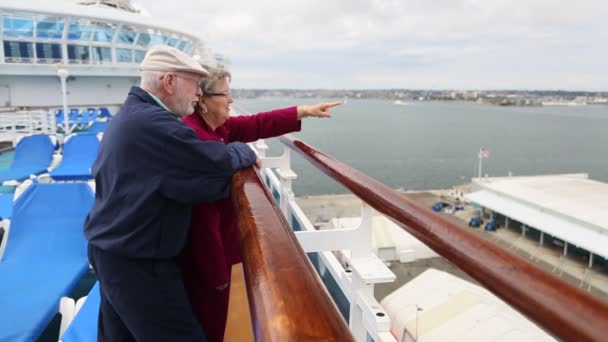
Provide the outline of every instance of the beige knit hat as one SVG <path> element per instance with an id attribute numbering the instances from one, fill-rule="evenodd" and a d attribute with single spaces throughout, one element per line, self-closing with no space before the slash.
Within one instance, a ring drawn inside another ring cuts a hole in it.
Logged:
<path id="1" fill-rule="evenodd" d="M 186 72 L 198 74 L 204 76 L 208 76 L 208 71 L 203 68 L 198 61 L 187 54 L 173 47 L 166 45 L 157 45 L 150 48 L 147 52 L 140 66 L 140 71 L 165 71 Z"/>

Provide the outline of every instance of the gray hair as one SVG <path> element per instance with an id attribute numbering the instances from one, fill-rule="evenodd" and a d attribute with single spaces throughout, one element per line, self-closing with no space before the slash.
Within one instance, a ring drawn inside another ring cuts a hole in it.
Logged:
<path id="1" fill-rule="evenodd" d="M 145 90 L 152 91 L 159 90 L 162 86 L 161 79 L 166 72 L 162 71 L 141 71 L 141 78 L 140 87 Z"/>
<path id="2" fill-rule="evenodd" d="M 227 69 L 220 67 L 221 68 L 216 68 L 204 65 L 203 66 L 209 73 L 209 75 L 201 80 L 199 84 L 200 89 L 202 90 L 203 94 L 208 93 L 213 93 L 215 85 L 219 80 L 226 79 L 230 81 L 231 77 L 231 73 Z"/>

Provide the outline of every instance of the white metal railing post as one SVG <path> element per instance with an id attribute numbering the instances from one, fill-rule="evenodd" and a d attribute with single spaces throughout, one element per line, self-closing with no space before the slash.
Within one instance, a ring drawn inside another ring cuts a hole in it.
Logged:
<path id="1" fill-rule="evenodd" d="M 288 218 L 288 206 L 289 200 L 294 198 L 294 195 L 292 191 L 292 181 L 297 178 L 297 176 L 290 167 L 290 152 L 287 146 L 283 146 L 283 154 L 279 157 L 265 157 L 268 146 L 263 141 L 255 144 L 257 150 L 258 147 L 260 156 L 265 156 L 262 159 L 262 168 L 276 169 L 276 174 L 278 177 L 280 185 L 278 190 L 279 196 L 279 207 L 286 218 Z"/>
<path id="2" fill-rule="evenodd" d="M 277 170 L 277 174 L 279 177 L 281 186 L 280 193 L 280 208 L 286 218 L 289 219 L 288 214 L 288 206 L 289 200 L 295 197 L 292 190 L 292 181 L 298 177 L 292 170 L 290 164 L 290 150 L 285 145 L 283 148 L 282 164 Z"/>
<path id="3" fill-rule="evenodd" d="M 265 143 L 264 139 L 260 139 L 253 144 L 253 145 L 258 154 L 258 155 L 261 159 L 266 157 L 266 152 L 269 148 L 267 144 Z M 269 182 L 268 181 L 268 176 L 266 172 L 262 172 L 261 174 L 262 176 L 262 181 L 265 183 Z"/>
<path id="4" fill-rule="evenodd" d="M 26 118 L 25 129 L 27 133 L 32 134 L 34 133 L 35 128 L 34 124 L 34 120 L 32 111 L 28 110 L 26 113 Z"/>
<path id="5" fill-rule="evenodd" d="M 255 148 L 258 152 L 258 153 L 261 158 L 265 158 L 266 156 L 266 151 L 267 151 L 269 147 L 268 146 L 265 142 L 264 139 L 260 139 L 254 143 Z"/>
<path id="6" fill-rule="evenodd" d="M 360 272 L 352 272 L 350 309 L 349 318 L 349 327 L 356 340 L 363 342 L 367 340 L 367 333 L 363 323 L 363 310 L 360 306 L 360 296 L 367 295 L 373 296 L 373 284 L 366 284 L 361 276 Z M 359 227 L 352 235 L 350 250 L 351 256 L 351 261 L 361 258 L 367 258 L 372 256 L 373 214 L 375 210 L 362 201 L 361 212 L 361 222 Z"/>
<path id="7" fill-rule="evenodd" d="M 50 125 L 51 123 L 50 132 L 52 134 L 56 134 L 57 132 L 56 116 L 55 113 L 51 110 L 49 110 L 50 118 Z"/>

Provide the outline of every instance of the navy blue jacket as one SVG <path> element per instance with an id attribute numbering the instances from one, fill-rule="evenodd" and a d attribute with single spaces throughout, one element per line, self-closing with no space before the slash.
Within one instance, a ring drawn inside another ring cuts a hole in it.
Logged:
<path id="1" fill-rule="evenodd" d="M 194 131 L 175 116 L 158 105 L 147 92 L 138 87 L 132 87 L 127 99 L 119 111 L 106 128 L 92 172 L 96 183 L 95 204 L 86 219 L 84 233 L 90 244 L 108 252 L 126 257 L 162 259 L 175 257 L 184 246 L 190 225 L 190 210 L 193 203 L 217 200 L 228 196 L 231 177 L 236 170 L 254 164 L 256 157 L 254 152 L 243 143 L 202 142 Z"/>

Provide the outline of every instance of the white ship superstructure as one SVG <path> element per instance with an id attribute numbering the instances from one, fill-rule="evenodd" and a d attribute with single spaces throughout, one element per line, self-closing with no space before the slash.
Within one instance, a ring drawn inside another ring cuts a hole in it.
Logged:
<path id="1" fill-rule="evenodd" d="M 27 108 L 60 106 L 62 97 L 59 73 L 60 69 L 66 70 L 69 106 L 82 106 L 118 104 L 123 101 L 130 86 L 139 84 L 139 65 L 149 47 L 160 44 L 170 45 L 192 55 L 199 56 L 204 62 L 213 63 L 213 56 L 199 37 L 141 14 L 126 0 L 85 1 L 53 1 L 3 0 L 0 4 L 0 35 L 4 43 L 0 47 L 0 107 Z"/>

